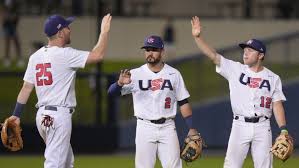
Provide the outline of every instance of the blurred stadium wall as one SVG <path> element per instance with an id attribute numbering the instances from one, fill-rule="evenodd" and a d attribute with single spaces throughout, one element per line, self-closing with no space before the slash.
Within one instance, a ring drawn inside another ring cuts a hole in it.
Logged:
<path id="1" fill-rule="evenodd" d="M 298 30 L 299 24 L 299 20 L 250 20 L 218 19 L 203 19 L 202 21 L 204 37 L 210 44 L 216 48 L 221 48 L 236 45 L 251 38 L 260 38 L 260 39 Z M 139 49 L 143 42 L 145 36 L 152 34 L 162 35 L 166 20 L 161 18 L 130 18 L 114 17 L 112 23 L 112 27 L 110 35 L 109 46 L 108 52 L 105 59 L 110 60 L 116 59 L 119 60 L 143 60 L 142 54 Z M 43 32 L 43 24 L 46 17 L 23 17 L 20 22 L 19 31 L 24 57 L 28 57 L 35 51 L 34 44 L 37 42 L 42 42 L 46 44 L 47 40 Z M 73 47 L 85 50 L 91 49 L 97 39 L 97 28 L 100 29 L 100 25 L 96 26 L 96 17 L 78 17 L 71 26 L 72 30 L 72 36 L 71 38 Z M 174 20 L 174 27 L 176 35 L 175 49 L 176 57 L 184 56 L 198 52 L 191 34 L 190 18 L 179 18 Z M 276 60 L 280 60 L 281 52 L 275 50 L 268 59 Z M 4 41 L 0 40 L 0 51 L 4 51 Z M 299 59 L 294 59 L 295 61 L 299 61 Z M 4 56 L 2 52 L 0 56 Z"/>

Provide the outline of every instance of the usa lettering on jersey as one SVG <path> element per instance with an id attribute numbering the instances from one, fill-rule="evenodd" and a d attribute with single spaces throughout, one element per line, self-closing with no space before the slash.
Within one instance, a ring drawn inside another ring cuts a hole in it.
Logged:
<path id="1" fill-rule="evenodd" d="M 147 80 L 147 82 L 147 84 L 143 85 L 144 84 L 142 83 L 146 83 L 146 82 L 146 81 L 144 82 L 144 80 L 138 80 L 139 87 L 141 91 L 145 91 L 150 90 L 154 91 L 159 90 L 163 90 L 167 88 L 172 91 L 173 89 L 173 87 L 171 81 L 169 79 L 165 79 L 159 78 L 160 79 Z"/>
<path id="2" fill-rule="evenodd" d="M 245 77 L 245 74 L 243 73 L 241 73 L 239 80 L 241 84 L 246 85 L 247 85 L 251 88 L 257 88 L 261 89 L 263 88 L 267 88 L 268 92 L 269 91 L 271 90 L 271 86 L 269 80 L 260 78 Z"/>
<path id="3" fill-rule="evenodd" d="M 156 120 L 162 118 L 170 118 L 175 116 L 177 112 L 177 102 L 185 99 L 190 96 L 185 86 L 184 81 L 179 71 L 170 66 L 165 63 L 162 70 L 158 73 L 151 72 L 151 71 L 146 63 L 140 67 L 131 70 L 131 83 L 123 86 L 121 90 L 121 95 L 132 94 L 134 103 L 134 115 L 140 118 L 151 120 Z"/>

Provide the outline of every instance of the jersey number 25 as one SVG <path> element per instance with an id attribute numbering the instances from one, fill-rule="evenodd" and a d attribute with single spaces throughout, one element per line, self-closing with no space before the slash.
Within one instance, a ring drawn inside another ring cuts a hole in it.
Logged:
<path id="1" fill-rule="evenodd" d="M 37 86 L 50 85 L 53 83 L 52 74 L 49 70 L 48 68 L 51 68 L 51 63 L 46 63 L 42 64 L 37 64 L 36 67 L 37 72 L 36 73 L 36 78 Z"/>

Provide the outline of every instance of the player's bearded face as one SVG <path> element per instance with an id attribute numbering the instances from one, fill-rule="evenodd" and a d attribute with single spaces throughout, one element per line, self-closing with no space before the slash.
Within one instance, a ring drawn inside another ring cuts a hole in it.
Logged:
<path id="1" fill-rule="evenodd" d="M 147 63 L 152 64 L 156 64 L 160 62 L 162 57 L 162 49 L 152 48 L 146 48 L 145 51 L 145 55 Z"/>
<path id="2" fill-rule="evenodd" d="M 259 59 L 259 52 L 253 49 L 247 47 L 243 49 L 245 50 L 244 51 L 243 58 L 244 64 L 250 66 L 250 67 L 256 65 L 258 63 Z"/>

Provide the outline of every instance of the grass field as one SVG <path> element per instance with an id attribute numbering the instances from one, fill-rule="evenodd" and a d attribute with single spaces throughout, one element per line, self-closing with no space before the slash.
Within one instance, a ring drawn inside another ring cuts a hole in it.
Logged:
<path id="1" fill-rule="evenodd" d="M 134 168 L 134 155 L 75 155 L 75 167 L 78 168 Z M 42 156 L 37 156 L 31 155 L 33 156 L 0 156 L 0 168 L 39 168 L 43 167 L 43 161 L 44 161 Z M 183 168 L 219 168 L 223 167 L 223 162 L 224 158 L 221 156 L 205 156 L 191 164 L 185 165 L 187 164 L 183 163 Z M 287 162 L 284 163 L 278 160 L 274 160 L 274 168 L 298 168 L 299 162 L 299 156 L 290 158 Z M 245 162 L 243 168 L 253 168 L 253 164 L 250 156 Z M 154 168 L 161 168 L 159 161 Z"/>

